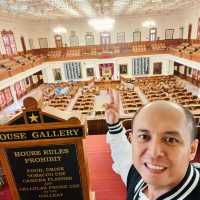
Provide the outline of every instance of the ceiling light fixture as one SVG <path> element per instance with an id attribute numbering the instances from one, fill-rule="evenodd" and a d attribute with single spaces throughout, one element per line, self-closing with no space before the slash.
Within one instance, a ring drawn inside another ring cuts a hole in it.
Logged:
<path id="1" fill-rule="evenodd" d="M 147 20 L 143 22 L 142 25 L 143 27 L 148 28 L 152 28 L 156 26 L 156 22 L 153 20 Z"/>
<path id="2" fill-rule="evenodd" d="M 96 18 L 90 19 L 88 20 L 88 24 L 92 27 L 97 31 L 109 31 L 113 29 L 115 23 L 115 19 L 108 17 L 100 17 L 102 18 L 98 17 L 100 18 Z"/>
<path id="3" fill-rule="evenodd" d="M 53 30 L 54 33 L 57 34 L 63 34 L 67 32 L 66 28 L 59 26 L 57 28 L 56 26 Z"/>

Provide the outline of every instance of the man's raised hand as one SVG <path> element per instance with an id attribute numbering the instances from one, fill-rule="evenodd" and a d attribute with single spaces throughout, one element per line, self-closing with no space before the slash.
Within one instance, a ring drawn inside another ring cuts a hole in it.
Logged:
<path id="1" fill-rule="evenodd" d="M 120 111 L 119 94 L 117 91 L 109 89 L 108 93 L 110 97 L 110 102 L 106 103 L 105 106 L 105 118 L 107 123 L 109 124 L 113 124 L 118 122 L 119 120 Z"/>

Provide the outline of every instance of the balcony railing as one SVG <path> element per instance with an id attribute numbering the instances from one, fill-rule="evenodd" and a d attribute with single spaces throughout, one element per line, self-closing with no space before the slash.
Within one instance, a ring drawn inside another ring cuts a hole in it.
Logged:
<path id="1" fill-rule="evenodd" d="M 36 66 L 46 61 L 58 61 L 62 60 L 85 59 L 101 59 L 126 56 L 132 56 L 147 55 L 169 53 L 181 57 L 188 59 L 194 60 L 200 62 L 200 53 L 196 52 L 192 53 L 193 54 L 182 51 L 180 51 L 176 48 L 183 43 L 187 43 L 188 40 L 177 39 L 175 40 L 169 40 L 147 41 L 139 42 L 123 43 L 104 45 L 95 45 L 85 46 L 71 47 L 57 48 L 35 49 L 30 51 L 26 54 L 19 52 L 17 56 L 21 56 L 28 57 L 33 62 L 21 62 L 20 60 L 16 61 L 17 60 L 13 57 L 0 56 L 0 80 L 2 80 L 27 70 Z M 1 64 L 5 59 L 17 63 L 10 66 L 8 66 Z M 200 41 L 196 40 L 192 40 L 188 42 L 190 42 L 190 46 L 196 44 L 200 44 Z"/>

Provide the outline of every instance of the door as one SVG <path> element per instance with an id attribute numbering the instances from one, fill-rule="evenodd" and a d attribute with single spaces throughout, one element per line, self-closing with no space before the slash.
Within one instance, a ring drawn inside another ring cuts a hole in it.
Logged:
<path id="1" fill-rule="evenodd" d="M 55 40 L 56 48 L 60 48 L 63 47 L 62 38 L 62 36 L 60 35 L 55 35 Z"/>
<path id="2" fill-rule="evenodd" d="M 157 28 L 150 28 L 149 31 L 149 40 L 151 41 L 155 41 L 157 38 Z"/>

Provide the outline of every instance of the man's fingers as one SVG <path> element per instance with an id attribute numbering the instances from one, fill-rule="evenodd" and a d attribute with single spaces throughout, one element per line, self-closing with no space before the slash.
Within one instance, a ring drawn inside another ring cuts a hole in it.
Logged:
<path id="1" fill-rule="evenodd" d="M 113 123 L 116 123 L 118 120 L 119 119 L 118 112 L 117 112 L 113 109 L 108 109 L 108 111 L 107 109 L 105 113 L 106 121 L 111 124 Z"/>
<path id="2" fill-rule="evenodd" d="M 112 107 L 112 103 L 106 103 L 102 105 L 104 106 L 103 107 L 106 109 L 110 109 Z"/>
<path id="3" fill-rule="evenodd" d="M 110 92 L 109 96 L 110 94 L 111 103 L 114 103 L 115 102 L 113 90 L 111 88 Z"/>
<path id="4" fill-rule="evenodd" d="M 119 93 L 116 91 L 113 92 L 114 103 L 117 109 L 118 108 L 119 110 Z"/>
<path id="5" fill-rule="evenodd" d="M 118 109 L 114 103 L 106 103 L 102 105 L 104 106 L 103 107 L 106 109 L 112 109 L 116 111 L 118 111 Z"/>

